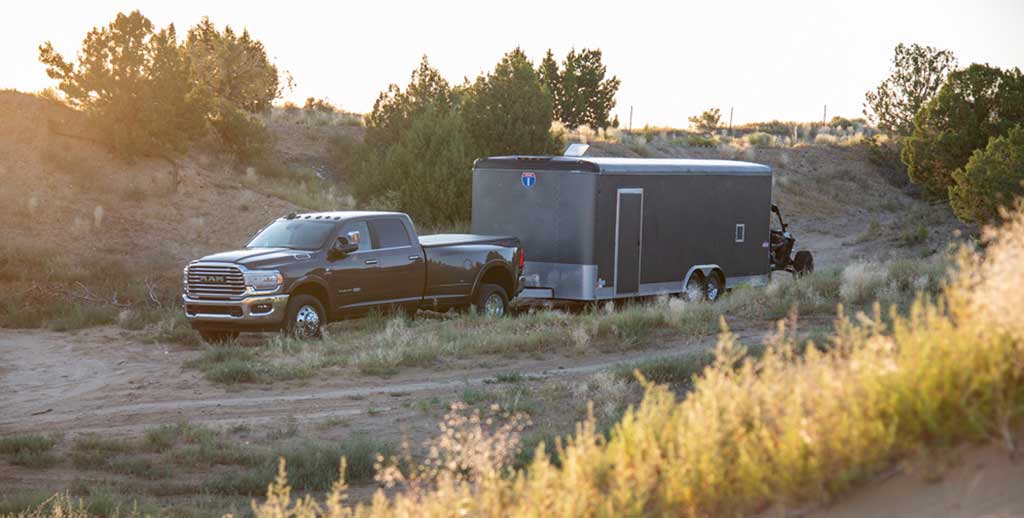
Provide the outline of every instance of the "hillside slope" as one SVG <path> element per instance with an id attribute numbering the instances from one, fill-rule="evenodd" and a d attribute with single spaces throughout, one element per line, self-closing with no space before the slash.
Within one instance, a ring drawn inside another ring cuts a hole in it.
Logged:
<path id="1" fill-rule="evenodd" d="M 0 232 L 5 238 L 3 248 L 17 247 L 77 255 L 84 254 L 116 258 L 142 269 L 180 264 L 198 255 L 242 243 L 251 232 L 272 218 L 296 208 L 292 204 L 245 187 L 240 181 L 240 173 L 197 152 L 181 161 L 176 184 L 173 166 L 160 158 L 144 158 L 129 163 L 113 157 L 89 137 L 81 114 L 53 102 L 12 90 L 0 92 L 0 180 L 4 187 L 0 194 Z"/>

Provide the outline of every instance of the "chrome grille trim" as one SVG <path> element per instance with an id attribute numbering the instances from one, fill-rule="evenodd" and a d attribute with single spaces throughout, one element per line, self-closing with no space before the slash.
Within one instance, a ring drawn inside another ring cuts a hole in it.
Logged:
<path id="1" fill-rule="evenodd" d="M 219 299 L 240 297 L 244 295 L 246 290 L 243 272 L 239 267 L 225 264 L 197 263 L 188 266 L 186 278 L 186 292 L 190 298 L 215 298 Z"/>

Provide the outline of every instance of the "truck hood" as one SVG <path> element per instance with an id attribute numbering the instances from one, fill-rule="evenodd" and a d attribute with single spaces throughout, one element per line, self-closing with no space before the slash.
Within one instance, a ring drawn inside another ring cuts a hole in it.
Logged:
<path id="1" fill-rule="evenodd" d="M 203 257 L 199 260 L 205 262 L 217 262 L 238 264 L 250 269 L 274 268 L 310 258 L 314 252 L 281 248 L 254 248 L 252 249 L 242 249 L 214 254 Z"/>

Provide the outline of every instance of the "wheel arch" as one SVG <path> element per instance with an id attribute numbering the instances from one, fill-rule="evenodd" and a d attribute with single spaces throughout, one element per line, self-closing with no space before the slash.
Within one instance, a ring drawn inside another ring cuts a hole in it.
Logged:
<path id="1" fill-rule="evenodd" d="M 499 261 L 493 261 L 484 265 L 478 273 L 470 297 L 472 299 L 476 296 L 480 288 L 484 284 L 494 284 L 500 286 L 505 290 L 507 298 L 510 300 L 515 296 L 515 288 L 516 282 L 515 277 L 506 264 Z"/>
<path id="2" fill-rule="evenodd" d="M 692 276 L 696 274 L 706 278 L 712 275 L 718 275 L 725 286 L 726 276 L 720 266 L 716 264 L 702 264 L 692 266 L 687 272 L 683 280 L 682 286 L 684 291 Z"/>
<path id="3" fill-rule="evenodd" d="M 290 291 L 289 295 L 293 297 L 300 295 L 310 295 L 318 299 L 323 307 L 327 317 L 329 318 L 333 311 L 330 292 L 324 282 L 315 278 L 305 278 L 299 280 L 294 283 Z"/>

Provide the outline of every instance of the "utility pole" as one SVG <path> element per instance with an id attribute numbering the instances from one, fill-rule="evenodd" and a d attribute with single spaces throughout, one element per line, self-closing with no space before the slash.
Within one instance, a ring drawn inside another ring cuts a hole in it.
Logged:
<path id="1" fill-rule="evenodd" d="M 730 107 L 729 124 L 728 128 L 728 132 L 729 136 L 732 136 L 733 115 L 733 107 Z"/>
<path id="2" fill-rule="evenodd" d="M 827 115 L 827 104 L 825 104 L 824 107 L 822 123 L 822 126 L 826 125 Z"/>
<path id="3" fill-rule="evenodd" d="M 631 104 L 630 108 L 629 123 L 628 128 L 629 126 L 629 133 L 633 132 L 632 131 L 633 113 L 633 107 Z"/>

